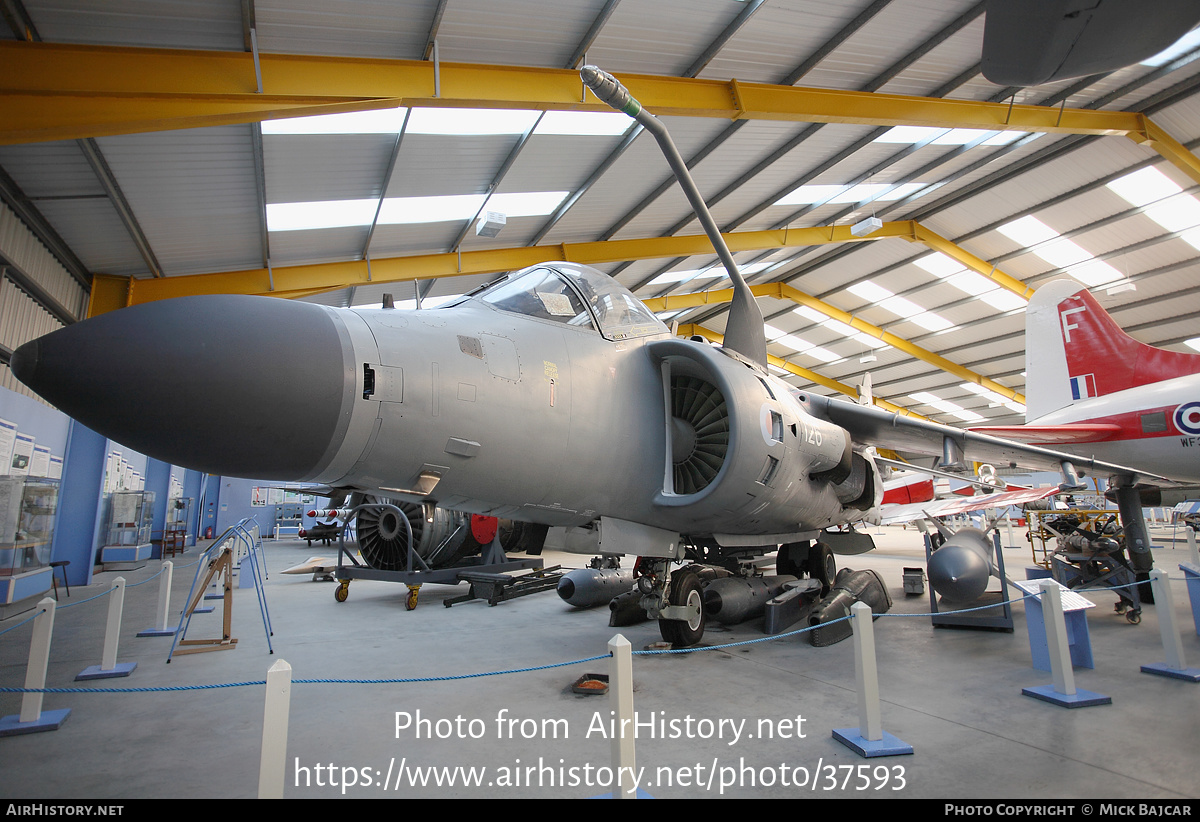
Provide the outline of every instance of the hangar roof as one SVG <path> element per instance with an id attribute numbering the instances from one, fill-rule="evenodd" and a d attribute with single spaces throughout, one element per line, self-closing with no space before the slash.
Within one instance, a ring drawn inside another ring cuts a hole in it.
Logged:
<path id="1" fill-rule="evenodd" d="M 209 290 L 281 294 L 337 306 L 378 304 L 386 292 L 429 305 L 534 260 L 566 258 L 593 263 L 687 330 L 717 338 L 725 326 L 720 298 L 675 299 L 728 286 L 652 136 L 584 94 L 573 71 L 586 61 L 616 74 L 665 121 L 761 300 L 773 353 L 795 384 L 829 394 L 871 375 L 876 395 L 948 424 L 1019 423 L 1024 407 L 1024 306 L 1030 289 L 1065 275 L 1089 285 L 1119 323 L 1144 342 L 1173 348 L 1200 341 L 1200 166 L 1192 152 L 1200 142 L 1200 40 L 1194 32 L 1158 59 L 1101 75 L 1029 88 L 996 87 L 979 72 L 985 3 L 972 0 L 426 0 L 0 0 L 5 108 L 16 115 L 0 125 L 0 199 L 40 218 L 43 239 L 81 279 L 103 274 L 134 278 L 133 294 L 170 294 Z M 477 235 L 475 226 L 487 211 L 506 215 L 497 237 Z M 884 227 L 860 239 L 848 227 L 874 216 Z"/>

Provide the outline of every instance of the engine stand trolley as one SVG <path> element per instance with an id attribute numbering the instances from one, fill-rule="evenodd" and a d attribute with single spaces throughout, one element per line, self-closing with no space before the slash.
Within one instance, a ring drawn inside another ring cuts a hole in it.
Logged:
<path id="1" fill-rule="evenodd" d="M 332 574 L 339 583 L 333 595 L 338 603 L 347 601 L 350 582 L 355 579 L 366 579 L 402 583 L 409 587 L 405 602 L 406 611 L 416 608 L 420 587 L 425 584 L 457 585 L 466 579 L 465 574 L 496 574 L 533 569 L 541 572 L 544 563 L 540 557 L 510 560 L 501 547 L 498 538 L 494 536 L 485 552 L 481 555 L 466 558 L 445 566 L 428 563 L 414 550 L 411 525 L 406 514 L 397 506 L 386 503 L 366 503 L 355 507 L 346 514 L 338 539 L 338 563 Z M 352 552 L 346 549 L 345 536 L 349 525 L 364 510 L 382 518 L 390 515 L 406 534 L 407 555 L 402 568 L 376 568 L 359 561 Z M 445 539 L 452 539 L 457 531 Z"/>

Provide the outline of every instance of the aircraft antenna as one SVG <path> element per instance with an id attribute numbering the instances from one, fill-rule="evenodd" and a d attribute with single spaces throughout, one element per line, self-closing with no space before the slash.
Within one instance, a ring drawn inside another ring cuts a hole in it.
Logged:
<path id="1" fill-rule="evenodd" d="M 633 118 L 654 136 L 732 281 L 734 295 L 730 307 L 723 346 L 766 369 L 767 359 L 764 318 L 748 286 L 742 276 L 685 163 L 662 122 L 643 108 L 624 86 L 611 75 L 594 66 L 587 65 L 579 71 L 583 82 L 601 101 Z"/>

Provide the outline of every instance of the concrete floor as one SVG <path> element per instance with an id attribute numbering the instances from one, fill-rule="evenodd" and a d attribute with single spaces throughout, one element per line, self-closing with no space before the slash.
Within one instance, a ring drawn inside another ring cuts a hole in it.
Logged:
<path id="1" fill-rule="evenodd" d="M 652 797 L 776 797 L 1175 799 L 1200 797 L 1196 741 L 1200 736 L 1200 686 L 1147 675 L 1138 665 L 1164 661 L 1154 605 L 1136 627 L 1113 613 L 1114 594 L 1092 593 L 1089 621 L 1096 668 L 1075 670 L 1077 687 L 1112 697 L 1112 705 L 1068 710 L 1022 696 L 1022 687 L 1050 684 L 1051 674 L 1031 668 L 1023 604 L 1016 604 L 1014 634 L 933 629 L 927 617 L 883 618 L 875 623 L 884 730 L 914 747 L 913 756 L 865 760 L 831 738 L 831 729 L 858 727 L 852 641 L 817 649 L 804 636 L 688 655 L 634 657 L 635 700 L 641 719 L 658 719 L 675 738 L 639 738 L 636 759 Z M 441 603 L 467 587 L 425 586 L 416 611 L 405 611 L 403 585 L 357 580 L 345 604 L 334 603 L 334 585 L 278 572 L 313 556 L 334 554 L 298 541 L 267 542 L 267 598 L 274 630 L 270 655 L 253 590 L 234 590 L 235 650 L 167 658 L 172 639 L 133 636 L 153 623 L 158 581 L 128 590 L 118 661 L 139 663 L 129 678 L 74 684 L 75 674 L 100 661 L 107 598 L 58 610 L 47 686 L 145 688 L 261 681 L 271 663 L 284 658 L 298 680 L 436 677 L 532 667 L 601 655 L 618 629 L 638 650 L 660 638 L 655 623 L 609 629 L 606 610 L 575 611 L 550 591 L 490 607 L 479 601 L 443 608 Z M 294 798 L 410 796 L 583 798 L 606 792 L 597 769 L 609 763 L 610 743 L 597 729 L 610 715 L 606 698 L 574 695 L 569 686 L 581 673 L 606 671 L 607 661 L 490 677 L 403 684 L 293 684 L 286 796 Z M 250 685 L 200 690 L 46 695 L 44 709 L 72 709 L 59 731 L 0 739 L 0 798 L 252 798 L 257 792 L 264 687 Z M 894 598 L 893 614 L 925 614 L 929 599 L 903 595 L 902 568 L 924 563 L 918 533 L 889 527 L 872 555 L 837 558 L 842 566 L 880 571 Z M 396 773 L 432 765 L 484 769 L 481 787 L 395 787 Z M 21 687 L 31 628 L 27 625 L 0 636 L 0 686 Z M 1188 664 L 1200 665 L 1200 650 L 1183 581 L 1172 582 Z M 196 549 L 177 559 L 172 608 L 176 619 L 195 572 Z M 731 629 L 710 628 L 704 646 L 762 637 L 754 622 Z M 1188 551 L 1182 545 L 1156 550 L 1158 564 L 1178 580 Z M 412 728 L 397 731 L 397 712 L 430 721 L 422 736 L 441 730 L 450 738 L 417 738 Z M 1022 579 L 1032 554 L 1024 547 L 1005 551 L 1009 576 Z M 74 588 L 63 606 L 107 589 L 117 573 L 102 573 L 88 589 Z M 219 614 L 194 616 L 190 638 L 219 633 Z M 0 693 L 0 716 L 18 712 L 20 695 Z M 130 584 L 146 579 L 158 569 L 156 563 L 123 574 Z M 554 554 L 546 563 L 577 567 L 587 558 Z M 367 776 L 376 784 L 391 769 L 391 787 L 362 786 Z M 19 614 L 0 623 L 0 631 L 24 619 Z"/>

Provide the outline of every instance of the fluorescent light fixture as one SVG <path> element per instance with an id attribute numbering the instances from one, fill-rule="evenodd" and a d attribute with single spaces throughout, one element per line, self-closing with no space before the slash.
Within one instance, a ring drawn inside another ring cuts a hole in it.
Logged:
<path id="1" fill-rule="evenodd" d="M 552 111 L 547 111 L 533 133 L 540 135 L 607 136 L 614 136 L 622 134 L 632 125 L 630 118 L 622 112 Z"/>
<path id="2" fill-rule="evenodd" d="M 263 134 L 361 134 L 398 133 L 401 129 L 407 109 L 402 107 L 376 110 L 280 119 L 264 120 L 261 124 Z"/>
<path id="3" fill-rule="evenodd" d="M 873 352 L 868 352 L 859 357 L 859 364 L 864 364 L 871 363 L 877 361 L 877 355 Z"/>
<path id="4" fill-rule="evenodd" d="M 1136 285 L 1131 281 L 1127 279 L 1112 284 L 1106 287 L 1106 294 L 1111 295 L 1131 291 L 1136 291 Z"/>
<path id="5" fill-rule="evenodd" d="M 1181 187 L 1172 181 L 1157 168 L 1151 166 L 1131 173 L 1110 182 L 1107 187 L 1135 206 L 1142 206 L 1168 197 L 1181 191 Z"/>
<path id="6" fill-rule="evenodd" d="M 850 230 L 852 235 L 859 237 L 867 236 L 882 228 L 883 222 L 875 216 L 871 216 L 852 225 Z"/>
<path id="7" fill-rule="evenodd" d="M 413 108 L 406 132 L 412 134 L 469 135 L 521 134 L 532 127 L 539 112 L 530 110 L 439 108 Z"/>

